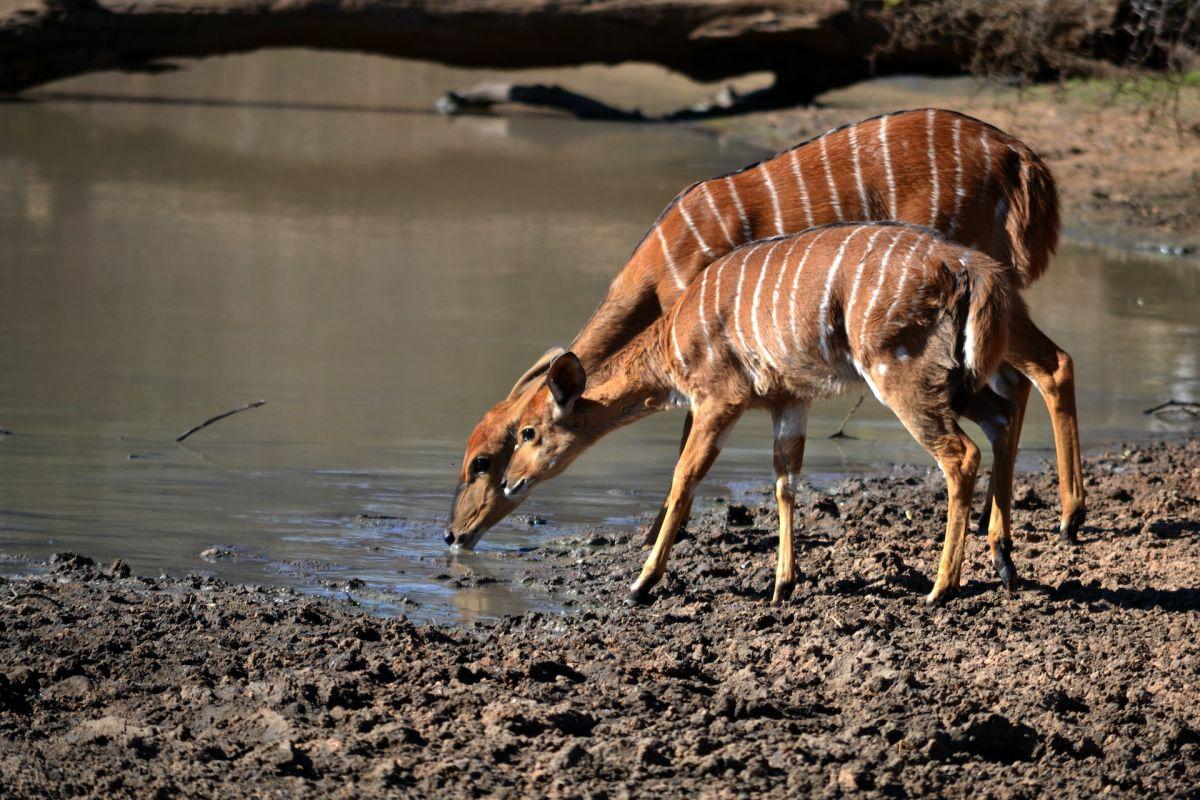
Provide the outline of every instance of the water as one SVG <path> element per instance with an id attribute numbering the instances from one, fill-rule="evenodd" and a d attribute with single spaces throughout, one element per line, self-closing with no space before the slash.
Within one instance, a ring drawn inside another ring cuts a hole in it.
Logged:
<path id="1" fill-rule="evenodd" d="M 72 549 L 105 561 L 120 555 L 139 573 L 210 571 L 235 580 L 284 582 L 315 592 L 362 578 L 368 587 L 354 593 L 382 609 L 430 619 L 485 618 L 553 603 L 502 584 L 458 590 L 452 577 L 463 572 L 505 575 L 520 565 L 519 548 L 570 527 L 630 523 L 656 507 L 673 463 L 682 417 L 664 414 L 610 437 L 521 510 L 547 520 L 545 527 L 514 518 L 488 535 L 478 553 L 450 559 L 439 536 L 466 433 L 477 418 L 547 346 L 569 342 L 660 208 L 686 183 L 755 161 L 762 153 L 678 128 L 582 123 L 546 116 L 444 119 L 424 112 L 439 91 L 478 80 L 450 70 L 354 56 L 275 53 L 218 60 L 166 77 L 93 76 L 50 87 L 37 102 L 0 107 L 0 337 L 0 425 L 14 433 L 0 438 L 0 555 L 29 558 Z M 1067 247 L 1029 297 L 1037 320 L 1077 359 L 1084 444 L 1089 447 L 1170 427 L 1140 411 L 1165 399 L 1200 395 L 1199 269 L 1191 263 Z M 807 467 L 814 475 L 927 459 L 887 413 L 869 401 L 849 426 L 859 440 L 825 440 L 854 398 L 814 409 Z M 760 415 L 744 419 L 706 486 L 710 495 L 736 491 L 769 478 L 770 427 Z M 670 105 L 684 101 L 685 88 L 637 71 L 579 73 L 625 92 Z M 1024 444 L 1026 467 L 1051 454 L 1045 408 L 1034 401 Z M 268 405 L 224 420 L 177 446 L 172 438 L 203 418 L 260 397 Z M 199 554 L 214 545 L 237 545 L 236 558 L 210 561 Z"/>

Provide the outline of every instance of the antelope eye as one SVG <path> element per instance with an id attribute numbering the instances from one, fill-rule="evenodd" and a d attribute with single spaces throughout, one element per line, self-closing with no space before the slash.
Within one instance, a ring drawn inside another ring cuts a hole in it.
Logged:
<path id="1" fill-rule="evenodd" d="M 535 436 L 535 431 L 533 427 L 526 427 L 521 430 L 520 434 L 523 441 L 528 442 L 533 440 Z"/>
<path id="2" fill-rule="evenodd" d="M 483 455 L 475 457 L 471 463 L 471 470 L 472 474 L 477 474 L 486 473 L 490 470 L 491 460 L 489 456 Z"/>

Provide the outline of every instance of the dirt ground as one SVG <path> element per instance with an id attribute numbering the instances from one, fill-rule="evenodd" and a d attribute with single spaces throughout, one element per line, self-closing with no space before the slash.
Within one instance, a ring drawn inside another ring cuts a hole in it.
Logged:
<path id="1" fill-rule="evenodd" d="M 940 545 L 945 495 L 938 476 L 916 468 L 842 482 L 825 492 L 807 491 L 798 514 L 800 584 L 790 605 L 769 608 L 776 521 L 764 490 L 761 507 L 714 505 L 697 514 L 651 607 L 626 607 L 620 602 L 645 553 L 627 536 L 601 531 L 518 555 L 526 570 L 515 578 L 575 602 L 569 616 L 530 614 L 489 627 L 441 628 L 369 616 L 345 602 L 300 596 L 288 590 L 232 586 L 206 578 L 132 578 L 123 563 L 100 567 L 79 556 L 58 555 L 41 575 L 0 584 L 0 797 L 199 797 L 552 796 L 556 797 L 739 796 L 1166 797 L 1200 797 L 1200 438 L 1121 449 L 1087 460 L 1090 515 L 1077 547 L 1056 542 L 1057 501 L 1051 474 L 1018 476 L 1015 559 L 1024 581 L 1015 596 L 1002 591 L 986 562 L 984 541 L 973 534 L 962 594 L 941 608 L 924 606 Z"/>
<path id="2" fill-rule="evenodd" d="M 954 109 L 987 121 L 1022 139 L 1047 160 L 1058 182 L 1067 232 L 1080 239 L 1197 257 L 1200 250 L 1200 84 L 1183 88 L 1177 106 L 1163 87 L 1146 83 L 1133 87 L 1102 82 L 1083 82 L 1020 91 L 959 81 L 937 91 L 884 82 L 864 84 L 823 97 L 821 106 L 747 115 L 707 123 L 705 127 L 778 151 L 840 124 L 903 108 L 936 106 Z"/>

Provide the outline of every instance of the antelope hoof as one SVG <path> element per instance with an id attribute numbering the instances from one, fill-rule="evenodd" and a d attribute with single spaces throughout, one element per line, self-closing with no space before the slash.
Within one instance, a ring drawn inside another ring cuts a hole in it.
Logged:
<path id="1" fill-rule="evenodd" d="M 940 588 L 935 588 L 925 597 L 925 605 L 929 607 L 933 607 L 941 605 L 952 595 L 953 590 L 948 587 Z"/>
<path id="2" fill-rule="evenodd" d="M 790 599 L 793 593 L 795 585 L 795 581 L 789 581 L 787 582 L 776 582 L 774 593 L 771 604 L 774 608 L 782 605 Z"/>
<path id="3" fill-rule="evenodd" d="M 997 551 L 992 558 L 993 566 L 1005 588 L 1012 592 L 1016 591 L 1017 575 L 1015 567 L 1010 555 L 1011 543 L 1006 546 L 1002 545 L 997 547 Z"/>
<path id="4" fill-rule="evenodd" d="M 659 581 L 659 576 L 653 575 L 645 579 L 640 579 L 634 583 L 626 599 L 626 604 L 631 606 L 638 605 L 644 606 L 649 605 L 653 602 L 652 590 Z"/>
<path id="5" fill-rule="evenodd" d="M 1065 517 L 1060 524 L 1059 537 L 1061 542 L 1065 544 L 1078 544 L 1077 534 L 1086 517 L 1086 508 L 1081 506 L 1069 515 Z"/>

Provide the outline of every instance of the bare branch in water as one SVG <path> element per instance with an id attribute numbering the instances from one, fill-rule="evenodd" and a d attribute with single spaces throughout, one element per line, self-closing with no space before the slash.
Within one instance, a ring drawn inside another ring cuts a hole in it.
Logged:
<path id="1" fill-rule="evenodd" d="M 557 85 L 498 83 L 486 83 L 470 88 L 447 92 L 435 102 L 436 111 L 448 115 L 490 111 L 495 105 L 510 104 L 565 112 L 579 119 L 653 122 L 695 120 L 726 116 L 754 111 L 790 107 L 811 102 L 817 92 L 811 84 L 777 80 L 772 85 L 743 94 L 738 93 L 731 85 L 726 85 L 713 95 L 696 104 L 656 116 L 647 115 L 637 109 L 622 109 Z"/>
<path id="2" fill-rule="evenodd" d="M 180 443 L 199 431 L 225 418 L 241 412 L 259 407 L 265 404 L 266 400 L 257 400 L 238 407 L 212 417 L 186 431 L 174 440 L 175 443 Z"/>
<path id="3" fill-rule="evenodd" d="M 852 439 L 857 438 L 845 433 L 844 429 L 849 420 L 862 404 L 866 398 L 863 394 L 845 416 L 842 421 L 837 431 L 836 431 L 827 438 L 834 439 Z"/>
<path id="4" fill-rule="evenodd" d="M 1155 414 L 1166 410 L 1177 409 L 1194 416 L 1200 415 L 1200 403 L 1196 403 L 1187 401 L 1180 401 L 1172 399 L 1144 411 L 1143 413 L 1149 415 Z"/>

